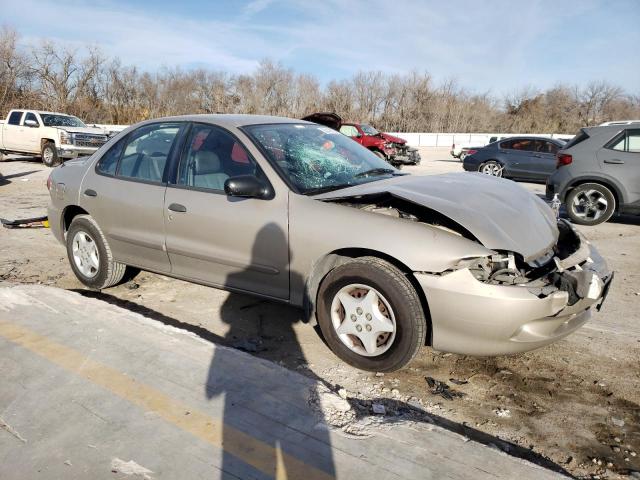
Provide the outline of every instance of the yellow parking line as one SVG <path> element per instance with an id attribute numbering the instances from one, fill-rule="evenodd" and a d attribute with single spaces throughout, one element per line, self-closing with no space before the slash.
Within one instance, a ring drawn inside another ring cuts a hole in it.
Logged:
<path id="1" fill-rule="evenodd" d="M 325 472 L 307 464 L 266 443 L 223 423 L 222 419 L 209 416 L 175 400 L 161 392 L 126 375 L 112 368 L 95 361 L 78 351 L 55 342 L 30 330 L 12 323 L 0 321 L 0 336 L 85 379 L 108 390 L 122 398 L 146 410 L 155 412 L 165 420 L 200 439 L 235 456 L 260 471 L 277 479 L 298 478 L 325 480 L 333 477 Z"/>

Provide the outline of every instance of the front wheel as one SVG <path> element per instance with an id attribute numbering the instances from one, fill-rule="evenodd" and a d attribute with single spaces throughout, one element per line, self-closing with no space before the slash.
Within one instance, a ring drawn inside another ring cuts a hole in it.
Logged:
<path id="1" fill-rule="evenodd" d="M 45 142 L 42 147 L 41 156 L 43 162 L 46 166 L 51 167 L 56 166 L 60 164 L 60 160 L 54 142 Z"/>
<path id="2" fill-rule="evenodd" d="M 318 293 L 318 322 L 323 335 L 332 351 L 345 362 L 357 368 L 370 371 L 388 372 L 400 369 L 411 361 L 425 342 L 427 326 L 424 309 L 416 292 L 406 275 L 393 265 L 376 257 L 361 257 L 335 268 L 323 280 Z"/>
<path id="3" fill-rule="evenodd" d="M 492 160 L 480 165 L 479 172 L 489 175 L 499 177 L 503 177 L 504 169 L 503 165 L 496 161 Z"/>
<path id="4" fill-rule="evenodd" d="M 582 225 L 596 225 L 605 222 L 612 216 L 615 211 L 616 205 L 616 200 L 611 190 L 603 185 L 595 183 L 585 183 L 571 190 L 567 196 L 566 203 L 567 213 L 573 222 Z"/>
<path id="5" fill-rule="evenodd" d="M 88 215 L 79 215 L 74 218 L 66 235 L 66 243 L 69 262 L 76 277 L 86 286 L 95 289 L 103 289 L 117 284 L 124 278 L 127 268 L 124 264 L 114 261 L 110 248 L 102 231 L 93 218 Z"/>

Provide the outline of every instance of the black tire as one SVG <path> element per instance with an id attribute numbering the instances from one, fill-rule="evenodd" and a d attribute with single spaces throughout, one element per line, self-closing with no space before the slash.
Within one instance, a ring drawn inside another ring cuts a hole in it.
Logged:
<path id="1" fill-rule="evenodd" d="M 99 290 L 113 286 L 122 281 L 127 270 L 127 265 L 114 261 L 110 248 L 102 231 L 98 225 L 92 217 L 88 215 L 77 215 L 72 221 L 66 237 L 67 252 L 70 265 L 77 278 L 85 285 L 90 288 Z M 81 272 L 74 259 L 73 249 L 74 239 L 79 232 L 86 234 L 95 244 L 98 254 L 98 267 L 94 276 L 88 276 Z"/>
<path id="2" fill-rule="evenodd" d="M 504 177 L 504 166 L 499 162 L 495 160 L 490 160 L 483 163 L 478 167 L 478 172 L 498 177 Z M 489 173 L 485 171 L 490 169 L 497 173 Z"/>
<path id="3" fill-rule="evenodd" d="M 50 142 L 44 142 L 42 146 L 41 155 L 42 162 L 49 167 L 54 167 L 60 164 L 61 162 L 56 149 L 54 142 L 48 141 Z"/>
<path id="4" fill-rule="evenodd" d="M 400 369 L 410 362 L 425 343 L 427 324 L 424 311 L 420 300 L 410 281 L 402 271 L 385 261 L 375 257 L 359 257 L 330 271 L 320 285 L 317 300 L 317 311 L 318 323 L 323 336 L 331 350 L 346 363 L 363 370 L 379 372 L 390 372 Z M 352 284 L 362 284 L 373 288 L 383 295 L 388 302 L 394 314 L 396 326 L 395 337 L 386 351 L 376 356 L 365 356 L 353 351 L 343 343 L 333 325 L 331 317 L 331 307 L 334 298 L 341 289 Z"/>
<path id="5" fill-rule="evenodd" d="M 603 185 L 598 183 L 586 183 L 573 188 L 568 194 L 566 198 L 566 207 L 567 213 L 573 222 L 577 224 L 591 226 L 603 223 L 610 219 L 616 209 L 616 201 L 615 197 L 610 189 Z M 593 206 L 593 210 L 588 207 Z"/>
<path id="6" fill-rule="evenodd" d="M 372 150 L 373 153 L 380 158 L 386 161 L 387 159 L 387 158 L 383 152 L 375 150 Z"/>

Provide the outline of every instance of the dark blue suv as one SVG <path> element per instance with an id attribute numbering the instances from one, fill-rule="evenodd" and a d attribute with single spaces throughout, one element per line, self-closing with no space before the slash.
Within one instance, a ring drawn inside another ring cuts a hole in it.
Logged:
<path id="1" fill-rule="evenodd" d="M 526 136 L 513 137 L 489 144 L 485 147 L 475 151 L 471 150 L 464 159 L 463 168 L 468 171 L 476 171 L 495 176 L 523 180 L 544 182 L 555 171 L 556 165 L 555 153 L 565 145 L 564 141 L 558 139 Z"/>

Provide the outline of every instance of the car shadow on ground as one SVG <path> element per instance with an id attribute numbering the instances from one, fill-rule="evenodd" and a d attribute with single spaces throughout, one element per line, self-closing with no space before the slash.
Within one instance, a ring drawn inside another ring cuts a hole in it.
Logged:
<path id="1" fill-rule="evenodd" d="M 38 156 L 8 156 L 4 155 L 6 156 L 0 157 L 0 163 L 10 163 L 16 162 L 35 163 L 42 164 L 42 159 Z"/>
<path id="2" fill-rule="evenodd" d="M 463 162 L 461 160 L 457 159 L 439 159 L 434 161 L 440 162 L 453 163 L 457 163 L 461 165 L 462 165 Z"/>
<path id="3" fill-rule="evenodd" d="M 253 315 L 239 319 L 239 327 L 232 329 L 234 333 L 220 336 L 203 327 L 187 323 L 131 301 L 119 298 L 103 292 L 80 289 L 72 289 L 77 293 L 90 298 L 98 299 L 155 320 L 167 325 L 193 333 L 202 339 L 216 344 L 238 349 L 260 358 L 273 360 L 284 357 L 296 357 L 296 362 L 277 362 L 282 365 L 290 364 L 291 368 L 323 385 L 333 392 L 337 392 L 342 387 L 327 381 L 313 372 L 305 362 L 298 344 L 291 352 L 291 342 L 297 343 L 295 332 L 287 328 L 287 334 L 283 336 L 280 328 L 278 338 L 270 338 L 266 336 L 256 336 L 255 332 L 261 332 L 268 323 L 295 322 L 302 318 L 302 312 L 287 306 L 282 306 L 282 311 L 278 310 L 274 318 L 265 318 L 260 311 L 266 306 L 271 306 L 271 302 L 254 298 L 244 294 L 230 293 L 225 305 L 228 310 L 225 316 L 227 322 L 232 320 L 231 313 L 254 311 Z M 380 416 L 372 413 L 373 403 L 384 405 L 386 413 L 382 421 L 386 424 L 400 424 L 404 422 L 413 422 L 434 425 L 517 458 L 522 459 L 567 476 L 572 477 L 562 466 L 528 448 L 513 443 L 471 427 L 464 423 L 458 423 L 397 399 L 384 397 L 362 398 L 351 396 L 346 399 L 351 406 L 355 421 L 373 417 L 380 421 Z M 453 399 L 453 404 L 462 399 Z"/>
<path id="4" fill-rule="evenodd" d="M 35 173 L 39 172 L 39 170 L 30 170 L 32 171 L 28 171 L 7 175 L 2 175 L 0 172 L 0 186 L 4 186 L 9 184 L 12 183 L 11 179 L 16 179 L 14 178 L 22 177 Z"/>

